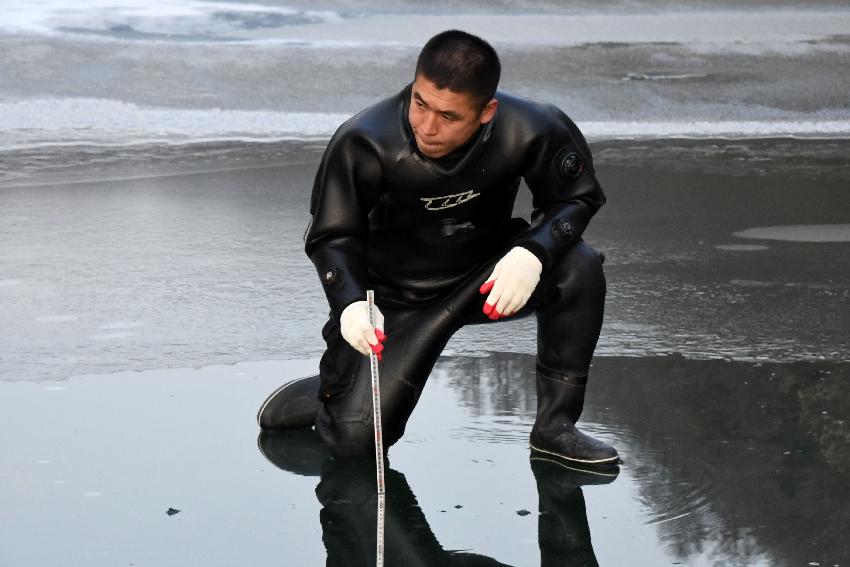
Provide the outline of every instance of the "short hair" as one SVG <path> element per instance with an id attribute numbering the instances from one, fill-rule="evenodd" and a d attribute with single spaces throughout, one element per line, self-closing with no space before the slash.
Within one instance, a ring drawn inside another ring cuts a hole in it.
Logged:
<path id="1" fill-rule="evenodd" d="M 430 39 L 421 50 L 416 65 L 416 76 L 423 76 L 435 84 L 438 88 L 471 95 L 481 109 L 492 99 L 496 91 L 500 77 L 501 67 L 497 53 L 489 43 L 477 36 L 458 30 L 449 30 L 440 33 Z"/>

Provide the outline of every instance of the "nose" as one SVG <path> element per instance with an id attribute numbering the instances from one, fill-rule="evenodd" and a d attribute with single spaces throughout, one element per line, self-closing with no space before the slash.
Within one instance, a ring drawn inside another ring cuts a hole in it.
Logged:
<path id="1" fill-rule="evenodd" d="M 421 125 L 421 130 L 423 135 L 432 136 L 437 134 L 438 128 L 438 122 L 437 118 L 435 114 L 428 111 L 423 118 Z"/>

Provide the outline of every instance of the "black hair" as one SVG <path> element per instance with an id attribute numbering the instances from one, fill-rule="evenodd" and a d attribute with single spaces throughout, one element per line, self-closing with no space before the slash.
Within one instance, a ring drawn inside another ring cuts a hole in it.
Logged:
<path id="1" fill-rule="evenodd" d="M 440 33 L 430 39 L 420 52 L 416 67 L 416 76 L 423 76 L 440 88 L 471 95 L 482 109 L 494 97 L 500 77 L 501 67 L 497 53 L 489 43 L 477 36 L 458 30 L 449 30 Z"/>

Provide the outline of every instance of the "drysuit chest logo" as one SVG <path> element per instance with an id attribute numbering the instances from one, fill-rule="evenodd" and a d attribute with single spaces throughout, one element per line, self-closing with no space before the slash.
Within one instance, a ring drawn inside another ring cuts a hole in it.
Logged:
<path id="1" fill-rule="evenodd" d="M 420 198 L 420 200 L 424 202 L 426 210 L 433 211 L 438 211 L 454 207 L 465 203 L 480 195 L 480 193 L 475 193 L 474 190 L 469 190 L 464 192 L 450 195 L 436 197 Z"/>

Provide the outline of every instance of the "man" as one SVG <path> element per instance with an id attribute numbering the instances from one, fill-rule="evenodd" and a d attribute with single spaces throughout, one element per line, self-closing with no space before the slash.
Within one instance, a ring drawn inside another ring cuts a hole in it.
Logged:
<path id="1" fill-rule="evenodd" d="M 431 38 L 420 53 L 413 82 L 396 95 L 367 108 L 341 126 L 329 143 L 316 176 L 310 208 L 313 219 L 305 237 L 306 252 L 316 266 L 332 312 L 322 334 L 328 346 L 320 364 L 320 375 L 289 383 L 270 396 L 257 416 L 263 429 L 281 429 L 314 425 L 331 452 L 342 457 L 371 456 L 374 450 L 369 366 L 366 357 L 372 350 L 383 360 L 381 371 L 382 409 L 385 448 L 399 439 L 435 361 L 453 333 L 462 326 L 535 313 L 538 323 L 537 383 L 538 409 L 530 440 L 531 450 L 582 463 L 617 463 L 617 451 L 574 427 L 582 410 L 589 366 L 601 327 L 605 293 L 602 257 L 581 241 L 583 230 L 606 199 L 594 175 L 589 148 L 575 124 L 558 109 L 496 91 L 501 69 L 497 55 L 487 41 L 454 29 Z M 521 178 L 533 193 L 532 224 L 510 217 Z M 378 313 L 374 329 L 369 323 L 365 293 L 374 288 Z"/>

